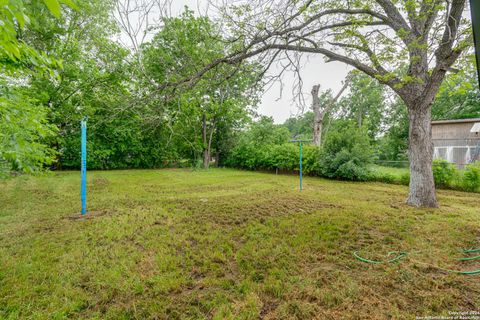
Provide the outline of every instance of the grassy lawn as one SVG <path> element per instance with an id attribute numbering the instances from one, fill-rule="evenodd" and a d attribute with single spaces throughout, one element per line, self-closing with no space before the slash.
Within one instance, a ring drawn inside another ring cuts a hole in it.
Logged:
<path id="1" fill-rule="evenodd" d="M 394 176 L 398 181 L 403 176 L 401 175 L 405 175 L 409 173 L 409 168 L 400 168 L 381 166 L 377 165 L 373 165 L 371 169 L 381 174 L 388 174 Z"/>
<path id="2" fill-rule="evenodd" d="M 164 170 L 90 172 L 89 177 L 89 219 L 74 219 L 79 211 L 79 173 L 59 173 L 43 177 L 20 177 L 0 183 L 0 319 L 54 319 L 71 318 L 116 319 L 384 319 L 413 319 L 417 316 L 440 315 L 453 311 L 480 311 L 480 276 L 463 276 L 444 272 L 434 266 L 464 270 L 480 270 L 480 262 L 458 262 L 460 248 L 480 248 L 480 195 L 439 190 L 440 210 L 418 210 L 403 205 L 408 190 L 404 186 L 375 183 L 350 183 L 306 177 L 304 181 L 304 192 L 298 192 L 298 177 L 216 169 L 208 171 Z M 391 250 L 409 251 L 410 255 L 398 263 L 386 265 L 369 265 L 354 259 L 351 253 L 356 250 L 370 259 L 381 259 Z"/>

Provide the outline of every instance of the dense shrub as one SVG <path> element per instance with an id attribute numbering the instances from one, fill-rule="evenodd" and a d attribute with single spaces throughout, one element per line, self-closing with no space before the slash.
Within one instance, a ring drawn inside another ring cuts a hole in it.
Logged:
<path id="1" fill-rule="evenodd" d="M 394 183 L 398 183 L 397 180 L 396 176 L 392 174 L 383 172 L 377 172 L 373 170 L 369 173 L 369 175 L 368 180 L 373 181 L 393 184 Z"/>
<path id="2" fill-rule="evenodd" d="M 458 174 L 456 166 L 443 159 L 437 159 L 433 161 L 433 174 L 436 187 L 450 187 L 455 176 Z"/>
<path id="3" fill-rule="evenodd" d="M 467 165 L 464 172 L 462 182 L 462 186 L 465 190 L 470 191 L 478 191 L 480 188 L 480 161 L 478 161 L 473 164 Z"/>
<path id="4" fill-rule="evenodd" d="M 281 153 L 284 147 L 289 156 L 293 154 L 292 148 L 296 147 L 292 144 L 287 144 L 289 137 L 289 133 L 287 128 L 273 124 L 273 119 L 264 117 L 257 122 L 253 123 L 249 130 L 241 133 L 234 147 L 227 156 L 224 162 L 225 166 L 250 170 L 263 169 L 271 169 L 275 168 L 277 161 L 283 165 L 291 167 L 291 162 L 286 155 L 282 157 Z"/>
<path id="5" fill-rule="evenodd" d="M 320 172 L 324 177 L 364 181 L 369 179 L 370 175 L 369 165 L 373 162 L 373 153 L 369 142 L 369 138 L 365 130 L 352 125 L 346 125 L 344 129 L 339 131 L 330 133 L 325 140 L 324 145 L 320 153 Z"/>
<path id="6" fill-rule="evenodd" d="M 253 170 L 257 168 L 257 164 L 260 160 L 261 156 L 260 150 L 251 145 L 244 144 L 240 144 L 234 148 L 231 153 L 229 157 L 226 161 L 226 166 L 232 167 Z"/>
<path id="7" fill-rule="evenodd" d="M 276 169 L 288 171 L 295 171 L 299 170 L 299 158 L 300 150 L 298 144 L 286 143 L 285 144 L 271 145 L 244 146 L 235 148 L 226 162 L 228 167 L 232 167 L 253 170 L 257 169 L 264 170 L 274 170 Z M 320 169 L 319 159 L 320 155 L 320 148 L 308 145 L 303 147 L 303 157 L 302 162 L 304 174 L 313 175 L 320 175 Z"/>
<path id="8" fill-rule="evenodd" d="M 332 178 L 366 181 L 371 177 L 369 167 L 373 159 L 373 154 L 366 131 L 348 123 L 339 130 L 330 133 L 327 137 L 322 148 L 307 145 L 303 147 L 303 159 L 302 163 L 305 174 L 314 175 L 319 175 Z M 227 166 L 253 170 L 257 169 L 272 170 L 277 169 L 291 171 L 299 169 L 299 144 L 287 143 L 263 143 L 264 139 L 251 139 L 247 133 L 231 153 L 226 162 Z M 392 181 L 392 177 L 384 177 L 384 180 Z"/>
<path id="9" fill-rule="evenodd" d="M 299 168 L 299 148 L 297 145 L 291 144 L 286 144 L 271 146 L 269 152 L 265 157 L 263 166 L 267 169 L 272 169 L 277 168 L 290 171 L 295 170 Z"/>
<path id="10" fill-rule="evenodd" d="M 313 146 L 304 146 L 303 149 L 303 162 L 302 160 L 303 169 L 304 173 L 310 175 L 320 175 L 320 158 L 321 150 L 319 147 Z"/>
<path id="11" fill-rule="evenodd" d="M 409 186 L 410 180 L 410 173 L 404 173 L 406 174 L 402 174 L 400 178 L 400 184 L 404 185 Z"/>

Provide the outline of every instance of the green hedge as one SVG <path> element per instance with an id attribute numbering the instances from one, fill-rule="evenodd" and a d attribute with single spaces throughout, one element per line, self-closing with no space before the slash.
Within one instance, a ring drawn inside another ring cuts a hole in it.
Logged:
<path id="1" fill-rule="evenodd" d="M 273 170 L 277 169 L 287 171 L 295 171 L 299 170 L 299 157 L 300 151 L 298 145 L 291 143 L 286 144 L 257 146 L 240 146 L 234 149 L 231 155 L 226 161 L 227 166 L 237 168 L 252 170 Z M 304 174 L 319 175 L 319 148 L 312 146 L 303 146 L 303 157 L 302 161 L 303 169 Z"/>
<path id="2" fill-rule="evenodd" d="M 458 170 L 456 166 L 444 160 L 434 160 L 432 168 L 434 177 L 435 184 L 438 188 L 459 190 L 471 192 L 480 192 L 480 161 L 467 165 L 464 170 Z M 374 167 L 369 180 L 388 183 L 392 183 L 405 185 L 409 186 L 410 175 L 409 173 L 393 174 L 386 172 L 384 167 Z"/>
<path id="3" fill-rule="evenodd" d="M 463 173 L 462 186 L 463 189 L 467 191 L 471 191 L 473 192 L 480 191 L 480 161 L 478 161 L 472 164 L 468 165 L 467 165 Z"/>
<path id="4" fill-rule="evenodd" d="M 346 125 L 345 130 L 330 133 L 327 137 L 322 148 L 309 145 L 303 146 L 303 157 L 302 164 L 304 173 L 308 175 L 314 175 L 337 179 L 364 181 L 369 180 L 371 172 L 368 167 L 372 162 L 373 154 L 366 131 L 353 125 Z M 226 165 L 230 167 L 254 170 L 273 170 L 278 169 L 288 171 L 294 171 L 299 170 L 299 145 L 295 143 L 271 144 L 262 144 L 262 141 L 258 141 L 254 144 L 247 140 L 243 144 L 242 141 L 235 147 L 227 160 Z"/>

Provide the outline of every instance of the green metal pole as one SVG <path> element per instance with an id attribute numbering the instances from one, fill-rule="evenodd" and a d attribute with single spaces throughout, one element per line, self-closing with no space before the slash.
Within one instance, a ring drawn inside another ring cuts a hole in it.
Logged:
<path id="1" fill-rule="evenodd" d="M 476 56 L 477 67 L 477 71 L 479 83 L 479 88 L 480 86 L 480 1 L 478 0 L 470 0 L 471 13 L 472 17 L 472 24 L 474 41 Z"/>

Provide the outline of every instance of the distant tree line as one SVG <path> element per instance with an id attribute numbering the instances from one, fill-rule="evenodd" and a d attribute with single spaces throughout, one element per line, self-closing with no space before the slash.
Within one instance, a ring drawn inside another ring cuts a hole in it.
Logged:
<path id="1" fill-rule="evenodd" d="M 349 77 L 347 93 L 341 98 L 325 116 L 323 127 L 323 137 L 336 129 L 344 130 L 339 125 L 347 120 L 351 123 L 355 123 L 359 128 L 363 128 L 368 134 L 370 143 L 374 149 L 375 158 L 380 160 L 395 161 L 408 161 L 408 116 L 404 104 L 388 87 L 381 85 L 378 81 L 356 71 L 352 71 Z M 436 120 L 473 118 L 480 117 L 480 94 L 473 55 L 469 55 L 464 61 L 460 71 L 448 75 L 440 88 L 439 93 L 432 107 L 432 118 Z M 291 137 L 296 137 L 304 139 L 312 139 L 314 135 L 314 110 L 309 110 L 303 114 L 286 120 L 284 126 L 289 130 Z M 333 94 L 331 90 L 320 91 L 320 102 L 323 106 L 331 99 Z"/>
<path id="2" fill-rule="evenodd" d="M 241 32 L 225 35 L 223 20 L 213 21 L 186 10 L 178 17 L 162 17 L 160 22 L 152 31 L 153 37 L 129 49 L 115 40 L 121 26 L 112 14 L 117 9 L 118 1 L 111 0 L 43 1 L 17 1 L 9 1 L 0 11 L 2 37 L 0 41 L 0 59 L 3 71 L 0 77 L 0 172 L 10 171 L 33 172 L 47 168 L 72 169 L 80 167 L 79 120 L 88 117 L 88 167 L 92 169 L 155 168 L 170 166 L 191 166 L 208 168 L 213 158 L 216 165 L 255 169 L 283 167 L 294 170 L 298 162 L 296 147 L 288 142 L 292 138 L 313 139 L 314 128 L 321 128 L 322 148 L 307 148 L 307 170 L 329 177 L 364 180 L 368 164 L 375 160 L 406 160 L 409 140 L 409 119 L 405 102 L 399 96 L 389 74 L 376 77 L 355 71 L 351 72 L 344 95 L 335 100 L 336 93 L 317 87 L 317 102 L 328 110 L 322 116 L 322 125 L 315 127 L 315 109 L 275 125 L 271 119 L 259 117 L 256 110 L 264 85 L 262 78 L 269 64 L 242 59 L 226 59 L 232 49 L 243 50 L 245 35 Z M 480 95 L 476 81 L 473 54 L 459 56 L 455 70 L 445 75 L 432 106 L 432 119 L 448 119 L 480 117 Z M 416 85 L 414 79 L 407 77 L 408 62 L 395 66 L 404 77 L 401 82 L 404 87 Z M 315 12 L 306 10 L 299 13 L 311 15 Z M 265 32 L 262 25 L 258 33 Z"/>
<path id="3" fill-rule="evenodd" d="M 198 67 L 224 54 L 224 42 L 219 27 L 207 18 L 194 16 L 192 11 L 187 10 L 179 17 L 165 17 L 151 40 L 142 44 L 138 51 L 129 50 L 113 39 L 119 30 L 112 16 L 118 2 L 111 0 L 80 0 L 70 7 L 71 2 L 55 3 L 52 10 L 52 1 L 28 2 L 19 0 L 6 11 L 0 10 L 2 20 L 11 17 L 11 40 L 5 39 L 1 59 L 4 72 L 0 77 L 0 159 L 2 171 L 34 172 L 45 168 L 68 169 L 78 168 L 80 164 L 80 120 L 88 117 L 88 167 L 92 169 L 155 168 L 180 165 L 209 167 L 211 157 L 221 163 L 232 147 L 235 136 L 254 115 L 262 86 L 259 68 L 255 64 L 228 65 L 209 71 L 194 85 L 158 90 L 158 84 L 173 82 L 195 72 Z"/>

